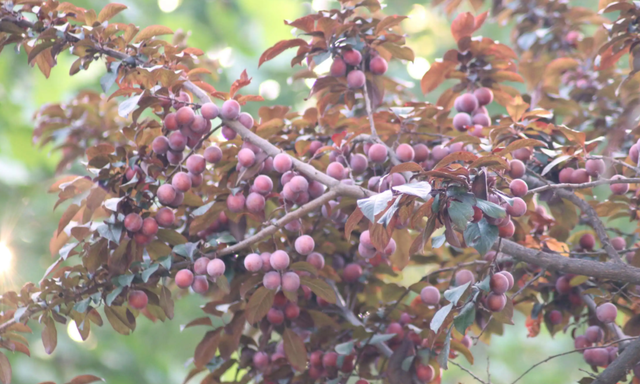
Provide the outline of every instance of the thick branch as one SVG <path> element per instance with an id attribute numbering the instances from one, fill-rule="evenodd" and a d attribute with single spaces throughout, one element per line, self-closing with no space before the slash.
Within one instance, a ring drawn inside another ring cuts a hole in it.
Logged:
<path id="1" fill-rule="evenodd" d="M 232 246 L 222 249 L 214 254 L 218 257 L 234 253 L 240 250 L 248 247 L 272 235 L 291 221 L 303 218 L 309 213 L 321 207 L 329 201 L 337 197 L 338 193 L 332 190 L 302 206 L 296 210 L 289 213 L 284 216 L 271 225 L 263 229 L 257 233 Z"/>
<path id="2" fill-rule="evenodd" d="M 607 253 L 611 260 L 619 264 L 623 264 L 619 254 L 613 247 L 607 234 L 604 226 L 593 207 L 586 201 L 577 196 L 575 193 L 566 189 L 557 189 L 555 192 L 557 196 L 567 200 L 571 202 L 575 205 L 586 215 L 589 222 L 599 238 L 603 248 Z M 542 183 L 535 179 L 527 176 L 526 180 L 528 184 L 537 187 L 542 187 Z"/>
<path id="3" fill-rule="evenodd" d="M 560 255 L 548 253 L 541 251 L 527 248 L 512 241 L 503 239 L 501 251 L 517 260 L 536 265 L 551 271 L 556 271 L 599 278 L 636 284 L 640 284 L 640 269 L 621 263 L 602 262 L 565 257 Z M 493 247 L 494 250 L 498 251 L 498 243 L 496 242 Z"/>
<path id="4" fill-rule="evenodd" d="M 623 352 L 600 374 L 592 384 L 614 384 L 626 377 L 626 373 L 636 364 L 640 361 L 640 339 L 636 339 L 627 345 Z"/>

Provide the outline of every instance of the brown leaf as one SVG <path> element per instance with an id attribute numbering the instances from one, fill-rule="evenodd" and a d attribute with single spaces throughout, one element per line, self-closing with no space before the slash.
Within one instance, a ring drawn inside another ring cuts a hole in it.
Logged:
<path id="1" fill-rule="evenodd" d="M 251 325 L 261 320 L 267 313 L 272 306 L 275 295 L 275 290 L 270 290 L 263 286 L 257 289 L 252 295 L 247 304 L 246 311 L 246 316 L 247 320 Z"/>
<path id="2" fill-rule="evenodd" d="M 285 328 L 282 338 L 284 346 L 284 351 L 289 363 L 298 371 L 305 371 L 307 363 L 307 351 L 303 340 L 298 334 L 289 328 Z"/>
<path id="3" fill-rule="evenodd" d="M 411 254 L 410 250 L 412 242 L 412 237 L 408 229 L 394 231 L 392 238 L 395 240 L 397 246 L 395 251 L 389 258 L 393 266 L 401 270 L 405 268 L 409 263 Z"/>
<path id="4" fill-rule="evenodd" d="M 306 276 L 301 276 L 300 279 L 302 285 L 306 285 L 311 289 L 314 294 L 332 304 L 336 304 L 336 296 L 334 291 L 329 284 L 320 278 L 314 278 Z"/>
<path id="5" fill-rule="evenodd" d="M 443 61 L 441 62 L 434 62 L 429 69 L 421 79 L 421 89 L 424 94 L 426 94 L 434 90 L 446 79 L 447 79 L 449 74 L 454 71 L 459 62 L 447 61 Z"/>
<path id="6" fill-rule="evenodd" d="M 364 216 L 362 212 L 359 207 L 356 207 L 356 208 L 353 212 L 349 217 L 345 225 L 345 237 L 348 241 L 350 238 L 351 233 L 356 226 L 361 221 Z"/>
<path id="7" fill-rule="evenodd" d="M 451 30 L 452 34 L 456 42 L 465 37 L 471 37 L 472 34 L 481 27 L 485 20 L 489 12 L 487 11 L 475 17 L 469 12 L 459 14 L 453 22 L 452 21 Z"/>
<path id="8" fill-rule="evenodd" d="M 611 67 L 617 63 L 620 58 L 625 54 L 629 52 L 631 39 L 627 41 L 627 42 L 625 47 L 614 54 L 613 51 L 614 46 L 611 46 L 604 52 L 596 58 L 595 70 L 599 71 L 607 69 Z"/>
<path id="9" fill-rule="evenodd" d="M 448 165 L 454 162 L 458 161 L 469 162 L 473 162 L 479 158 L 475 155 L 466 151 L 459 151 L 450 154 L 446 156 L 432 168 L 437 169 Z"/>
<path id="10" fill-rule="evenodd" d="M 265 62 L 273 59 L 286 50 L 290 48 L 304 46 L 308 45 L 307 41 L 298 38 L 298 39 L 283 40 L 277 43 L 273 46 L 265 50 L 259 59 L 259 67 Z"/>
<path id="11" fill-rule="evenodd" d="M 56 41 L 48 40 L 50 41 L 45 41 L 31 49 L 28 56 L 28 63 L 32 65 L 35 58 L 46 49 L 51 47 L 56 44 Z"/>
<path id="12" fill-rule="evenodd" d="M 584 132 L 576 131 L 569 128 L 563 125 L 559 125 L 555 127 L 562 132 L 568 139 L 581 145 L 582 146 L 584 146 L 586 139 L 586 133 Z"/>
<path id="13" fill-rule="evenodd" d="M 42 332 L 42 339 L 46 354 L 51 354 L 55 349 L 57 345 L 57 332 L 54 321 L 51 317 L 47 316 L 44 319 L 44 328 Z"/>
<path id="14" fill-rule="evenodd" d="M 405 16 L 392 15 L 386 17 L 379 22 L 376 26 L 375 30 L 375 34 L 378 35 L 385 30 L 395 27 L 395 26 L 400 24 L 403 20 L 407 18 L 407 16 Z"/>
<path id="15" fill-rule="evenodd" d="M 105 6 L 98 14 L 98 22 L 102 23 L 109 20 L 122 11 L 128 8 L 126 5 L 115 3 L 110 3 Z"/>
<path id="16" fill-rule="evenodd" d="M 237 91 L 251 83 L 252 78 L 249 78 L 245 68 L 241 74 L 240 78 L 233 83 L 230 88 L 229 94 L 231 98 L 233 98 L 237 92 Z"/>
<path id="17" fill-rule="evenodd" d="M 526 111 L 529 107 L 529 104 L 523 101 L 522 97 L 518 95 L 506 106 L 509 115 L 515 122 L 519 121 L 522 116 Z"/>
<path id="18" fill-rule="evenodd" d="M 405 162 L 407 163 L 402 163 L 394 166 L 389 172 L 389 174 L 395 173 L 412 172 L 422 172 L 423 170 L 422 166 L 414 162 Z"/>
<path id="19" fill-rule="evenodd" d="M 539 146 L 548 147 L 544 142 L 534 139 L 520 139 L 511 143 L 504 149 L 496 153 L 496 155 L 501 156 L 511 153 L 516 150 L 527 147 L 541 147 Z"/>
<path id="20" fill-rule="evenodd" d="M 162 35 L 173 34 L 174 32 L 169 28 L 165 26 L 161 25 L 152 25 L 143 29 L 136 37 L 135 41 L 136 43 L 156 36 Z"/>
<path id="21" fill-rule="evenodd" d="M 100 378 L 96 376 L 88 374 L 84 375 L 81 375 L 74 378 L 69 382 L 66 384 L 87 384 L 92 383 L 98 381 L 106 381 L 102 378 Z"/>
<path id="22" fill-rule="evenodd" d="M 210 361 L 214 358 L 217 350 L 221 331 L 224 328 L 220 328 L 213 331 L 208 331 L 200 342 L 197 346 L 195 350 L 194 359 L 194 365 L 198 368 L 204 367 Z"/>
<path id="23" fill-rule="evenodd" d="M 469 168 L 477 168 L 483 166 L 497 167 L 501 167 L 505 169 L 509 169 L 509 165 L 503 157 L 495 155 L 485 156 L 481 157 L 469 165 Z"/>
<path id="24" fill-rule="evenodd" d="M 10 363 L 8 359 L 4 353 L 0 352 L 0 381 L 4 384 L 10 384 L 11 382 L 12 375 L 12 371 Z"/>
<path id="25" fill-rule="evenodd" d="M 55 235 L 59 235 L 62 231 L 69 223 L 80 209 L 80 206 L 79 206 L 75 204 L 70 204 L 63 214 L 60 220 L 58 225 L 57 234 Z"/>
<path id="26" fill-rule="evenodd" d="M 436 216 L 434 213 L 428 220 L 426 226 L 421 235 L 416 238 L 411 245 L 409 252 L 411 256 L 412 255 L 422 253 L 423 250 L 426 243 L 436 229 Z"/>
<path id="27" fill-rule="evenodd" d="M 132 327 L 126 315 L 126 308 L 122 307 L 114 306 L 105 306 L 104 309 L 105 314 L 109 322 L 112 326 L 115 331 L 119 333 L 124 335 L 128 335 L 131 333 Z"/>
<path id="28" fill-rule="evenodd" d="M 381 47 L 388 51 L 394 57 L 401 60 L 414 61 L 415 55 L 412 49 L 406 46 L 402 46 L 389 42 L 388 42 L 381 45 Z"/>

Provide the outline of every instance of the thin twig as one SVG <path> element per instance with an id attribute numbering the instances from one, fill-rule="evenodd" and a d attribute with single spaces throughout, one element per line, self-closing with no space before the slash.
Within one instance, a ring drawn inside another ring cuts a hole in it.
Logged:
<path id="1" fill-rule="evenodd" d="M 197 144 L 193 147 L 180 163 L 176 165 L 176 166 L 172 172 L 165 177 L 168 181 L 171 177 L 173 175 L 184 165 L 189 157 L 193 155 L 196 151 L 202 144 L 208 138 L 219 129 L 223 126 L 220 123 L 218 126 L 213 129 L 200 139 Z"/>
<path id="2" fill-rule="evenodd" d="M 474 379 L 483 384 L 490 384 L 481 379 L 472 372 L 466 368 L 461 365 L 457 363 L 452 360 L 449 360 L 449 363 L 454 364 L 452 365 L 456 366 L 474 378 Z"/>
<path id="3" fill-rule="evenodd" d="M 640 184 L 640 178 L 622 178 L 620 179 L 600 179 L 595 181 L 584 183 L 578 184 L 568 183 L 564 183 L 550 184 L 529 190 L 526 195 L 530 195 L 550 190 L 563 189 L 585 189 L 590 188 L 601 185 L 624 184 Z"/>
<path id="4" fill-rule="evenodd" d="M 369 96 L 368 95 L 368 91 L 366 83 L 367 83 L 365 79 L 363 92 L 364 96 L 365 103 L 365 107 L 370 124 L 371 134 L 372 137 L 377 139 L 378 137 L 374 121 L 372 108 Z"/>
<path id="5" fill-rule="evenodd" d="M 626 163 L 626 162 L 616 159 L 612 157 L 596 155 L 590 155 L 585 158 L 588 159 L 602 159 L 607 160 L 613 163 L 623 166 L 632 170 L 637 174 L 640 174 L 640 169 L 631 165 Z"/>

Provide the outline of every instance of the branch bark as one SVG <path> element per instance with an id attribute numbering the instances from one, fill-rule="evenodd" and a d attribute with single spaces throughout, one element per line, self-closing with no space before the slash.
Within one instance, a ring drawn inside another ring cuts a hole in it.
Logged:
<path id="1" fill-rule="evenodd" d="M 626 373 L 636 364 L 640 361 L 640 339 L 636 339 L 627 345 L 623 352 L 600 374 L 592 384 L 614 384 L 626 377 Z"/>
<path id="2" fill-rule="evenodd" d="M 623 184 L 636 184 L 640 183 L 640 178 L 628 178 L 624 179 L 601 179 L 594 181 L 586 183 L 578 184 L 566 183 L 550 184 L 535 188 L 528 191 L 527 195 L 543 192 L 548 190 L 567 189 L 585 189 L 594 187 L 600 185 Z"/>

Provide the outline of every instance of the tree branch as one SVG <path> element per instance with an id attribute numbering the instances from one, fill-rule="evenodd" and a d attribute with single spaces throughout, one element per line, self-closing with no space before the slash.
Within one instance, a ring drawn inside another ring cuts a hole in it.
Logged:
<path id="1" fill-rule="evenodd" d="M 450 358 L 448 362 L 459 368 L 474 378 L 474 379 L 483 384 L 489 384 L 477 376 L 471 371 L 452 360 Z"/>
<path id="2" fill-rule="evenodd" d="M 637 174 L 640 174 L 640 169 L 631 165 L 626 163 L 626 162 L 616 159 L 612 157 L 596 155 L 590 155 L 585 158 L 588 159 L 601 159 L 609 161 L 616 164 L 623 166 L 632 170 Z"/>
<path id="3" fill-rule="evenodd" d="M 600 374 L 592 384 L 614 384 L 626 377 L 626 373 L 636 364 L 640 361 L 640 339 L 637 339 L 629 343 L 622 353 Z"/>
<path id="4" fill-rule="evenodd" d="M 624 179 L 601 179 L 594 181 L 586 183 L 578 184 L 566 183 L 550 184 L 535 188 L 528 191 L 527 195 L 543 192 L 548 190 L 567 189 L 582 189 L 591 188 L 600 185 L 623 184 L 636 184 L 640 183 L 640 178 L 628 178 Z"/>
<path id="5" fill-rule="evenodd" d="M 370 99 L 368 93 L 367 84 L 366 86 L 367 81 L 365 80 L 363 91 L 365 103 L 365 107 L 370 124 L 371 134 L 371 135 L 374 139 L 378 140 L 378 137 L 377 132 L 375 127 L 375 123 L 373 117 L 373 113 L 371 104 Z"/>
<path id="6" fill-rule="evenodd" d="M 232 246 L 223 249 L 211 255 L 211 257 L 215 256 L 218 257 L 234 253 L 268 237 L 272 235 L 291 221 L 305 217 L 308 213 L 320 208 L 329 201 L 337 197 L 338 193 L 333 190 L 328 191 L 328 192 L 280 218 L 273 224 L 263 229 L 257 233 Z"/>
<path id="7" fill-rule="evenodd" d="M 602 244 L 602 246 L 612 261 L 619 264 L 624 264 L 618 252 L 614 249 L 606 232 L 604 225 L 591 205 L 586 201 L 577 196 L 575 193 L 566 189 L 557 189 L 555 191 L 556 195 L 569 201 L 575 205 L 586 215 L 589 222 L 596 233 Z M 526 177 L 526 182 L 529 184 L 537 187 L 542 185 L 539 181 L 530 177 Z"/>

